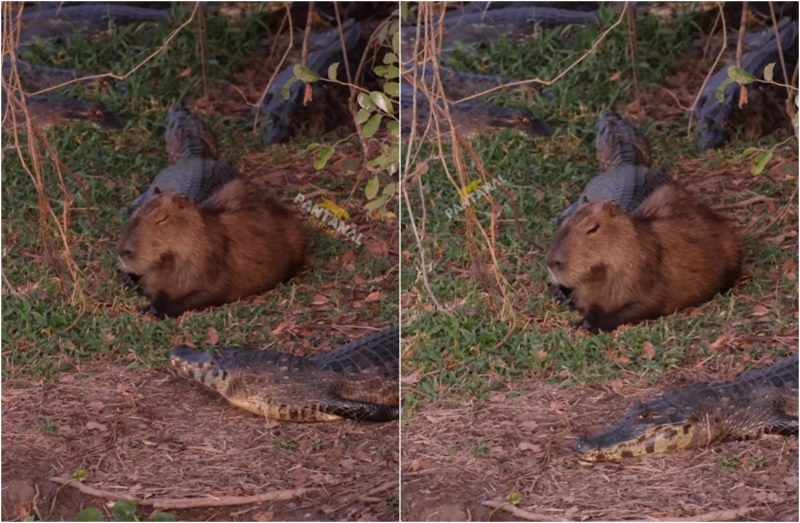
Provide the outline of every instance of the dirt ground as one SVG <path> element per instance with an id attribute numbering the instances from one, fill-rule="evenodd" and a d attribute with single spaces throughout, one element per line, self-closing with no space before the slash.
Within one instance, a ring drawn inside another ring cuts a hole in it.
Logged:
<path id="1" fill-rule="evenodd" d="M 377 424 L 348 422 L 321 424 L 274 423 L 229 406 L 223 398 L 163 370 L 108 368 L 107 364 L 62 377 L 58 383 L 25 389 L 4 388 L 2 398 L 2 445 L 3 521 L 34 513 L 38 520 L 71 520 L 85 506 L 105 507 L 106 500 L 95 499 L 49 481 L 51 477 L 68 476 L 81 467 L 91 471 L 84 484 L 117 494 L 129 494 L 140 500 L 156 498 L 196 498 L 222 496 L 250 496 L 278 490 L 311 489 L 288 500 L 233 506 L 174 511 L 181 520 L 396 520 L 398 480 L 398 423 Z M 143 507 L 145 517 L 153 507 Z"/>
<path id="2" fill-rule="evenodd" d="M 732 377 L 736 373 L 691 369 L 682 371 L 654 387 L 646 385 L 633 373 L 622 380 L 625 384 L 617 394 L 609 387 L 565 388 L 537 381 L 514 383 L 510 389 L 496 394 L 484 405 L 444 406 L 441 402 L 419 411 L 415 419 L 403 423 L 402 469 L 403 481 L 401 515 L 404 520 L 556 520 L 696 520 L 704 516 L 717 520 L 796 521 L 798 517 L 798 442 L 795 436 L 723 443 L 709 448 L 628 460 L 622 463 L 582 464 L 570 448 L 578 435 L 598 430 L 617 419 L 630 405 L 674 387 L 721 377 Z M 488 506 L 484 502 L 502 502 L 510 495 L 520 500 L 516 507 L 527 512 L 518 514 Z"/>

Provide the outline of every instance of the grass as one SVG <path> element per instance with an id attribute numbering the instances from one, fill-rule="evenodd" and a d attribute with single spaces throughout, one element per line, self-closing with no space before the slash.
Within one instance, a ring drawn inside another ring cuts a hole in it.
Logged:
<path id="1" fill-rule="evenodd" d="M 127 79 L 105 87 L 70 86 L 57 93 L 98 100 L 128 123 L 123 130 L 104 130 L 84 122 L 60 125 L 46 132 L 60 159 L 75 176 L 66 178 L 67 189 L 74 197 L 69 228 L 70 250 L 81 276 L 74 287 L 63 269 L 58 252 L 53 263 L 44 255 L 44 242 L 39 231 L 37 198 L 33 185 L 21 166 L 12 142 L 6 135 L 2 174 L 3 273 L 11 288 L 4 286 L 2 368 L 3 378 L 21 384 L 54 378 L 80 368 L 84 361 L 95 360 L 147 366 L 164 364 L 169 347 L 176 342 L 205 345 L 215 330 L 221 343 L 281 349 L 287 343 L 308 352 L 350 339 L 332 326 L 382 324 L 397 321 L 397 302 L 396 261 L 368 254 L 367 249 L 309 227 L 312 249 L 306 272 L 262 296 L 160 322 L 137 312 L 146 302 L 123 288 L 117 281 L 115 247 L 118 234 L 128 218 L 123 210 L 167 163 L 163 137 L 168 110 L 174 103 L 189 103 L 203 96 L 197 25 L 192 22 L 160 54 Z M 99 39 L 77 34 L 65 40 L 36 43 L 21 51 L 20 58 L 42 65 L 76 68 L 88 73 L 126 72 L 161 45 L 168 34 L 190 15 L 184 6 L 174 5 L 172 27 L 147 23 L 119 27 Z M 267 57 L 274 19 L 261 4 L 242 20 L 232 21 L 223 16 L 208 16 L 206 65 L 212 100 L 217 108 L 236 106 L 237 100 L 223 99 L 222 89 L 253 55 Z M 219 109 L 211 122 L 224 156 L 237 165 L 246 155 L 269 152 L 257 169 L 266 173 L 274 166 L 296 165 L 299 172 L 310 172 L 313 159 L 304 152 L 305 144 L 322 138 L 301 136 L 293 143 L 264 148 L 259 131 L 252 133 L 253 112 L 242 116 Z M 344 202 L 358 177 L 327 169 L 298 185 L 275 186 L 276 197 L 289 206 L 296 193 L 322 190 Z M 48 199 L 59 217 L 63 206 L 63 196 L 49 161 L 44 166 Z M 392 225 L 367 221 L 356 211 L 355 223 L 369 241 Z M 375 290 L 385 290 L 386 298 L 353 308 L 352 302 Z M 354 250 L 353 271 L 342 269 L 338 259 Z M 319 293 L 330 298 L 326 307 L 310 304 Z M 343 156 L 357 149 L 352 143 L 339 148 Z M 279 324 L 289 328 L 271 333 Z"/>
<path id="2" fill-rule="evenodd" d="M 744 278 L 732 292 L 719 296 L 697 309 L 596 335 L 572 328 L 579 315 L 556 302 L 549 294 L 543 253 L 557 229 L 552 220 L 570 203 L 595 173 L 594 136 L 599 113 L 633 101 L 625 26 L 616 29 L 594 54 L 555 84 L 545 88 L 527 107 L 555 128 L 551 137 L 535 139 L 506 130 L 473 138 L 471 142 L 491 176 L 501 176 L 510 183 L 511 195 L 496 190 L 492 195 L 501 208 L 497 255 L 500 267 L 510 286 L 515 322 L 500 320 L 495 289 L 470 271 L 472 260 L 465 247 L 464 216 L 460 211 L 450 220 L 446 212 L 458 202 L 457 190 L 448 181 L 438 160 L 429 161 L 430 169 L 421 180 L 426 209 L 424 246 L 432 292 L 448 312 L 436 312 L 421 282 L 416 255 L 404 258 L 401 277 L 404 296 L 404 335 L 406 343 L 403 373 L 418 378 L 403 391 L 406 416 L 428 401 L 485 400 L 493 389 L 511 388 L 514 380 L 544 378 L 568 385 L 605 382 L 618 378 L 622 371 L 635 371 L 656 382 L 672 367 L 730 351 L 753 360 L 789 352 L 797 341 L 796 305 L 797 280 L 775 269 L 797 263 L 796 240 L 765 242 L 768 237 L 797 230 L 796 192 L 797 155 L 792 141 L 775 149 L 787 161 L 767 175 L 753 177 L 748 173 L 752 162 L 744 153 L 748 146 L 770 147 L 781 140 L 773 134 L 755 143 L 738 137 L 720 151 L 698 152 L 693 138 L 686 138 L 686 116 L 681 122 L 653 120 L 643 122 L 657 164 L 683 181 L 702 179 L 703 172 L 729 172 L 743 188 L 720 195 L 703 195 L 715 204 L 731 204 L 759 194 L 774 199 L 774 212 L 787 211 L 756 238 L 753 231 L 769 221 L 771 214 L 764 206 L 748 206 L 728 212 L 741 224 L 746 254 Z M 465 71 L 507 75 L 510 79 L 550 78 L 583 53 L 600 32 L 595 26 L 547 29 L 538 40 L 515 44 L 503 38 L 479 48 L 461 48 L 444 59 L 449 66 Z M 697 14 L 690 9 L 669 26 L 644 12 L 637 13 L 638 76 L 641 90 L 664 81 L 676 59 L 695 52 L 688 45 L 702 36 L 697 27 Z M 488 231 L 491 207 L 484 201 L 473 205 L 477 217 Z M 415 255 L 417 248 L 410 230 L 404 230 L 403 249 Z M 501 94 L 494 97 L 496 103 L 521 106 L 526 103 Z M 410 197 L 419 214 L 417 184 L 409 185 Z M 712 348 L 716 340 L 734 339 L 733 348 Z M 767 305 L 769 311 L 760 318 L 752 315 L 757 304 Z M 518 205 L 521 234 L 517 233 L 512 197 Z M 603 27 L 610 25 L 617 15 L 605 12 Z M 418 156 L 423 160 L 433 152 L 430 148 Z M 468 179 L 479 177 L 473 166 Z M 656 355 L 643 350 L 651 343 Z"/>

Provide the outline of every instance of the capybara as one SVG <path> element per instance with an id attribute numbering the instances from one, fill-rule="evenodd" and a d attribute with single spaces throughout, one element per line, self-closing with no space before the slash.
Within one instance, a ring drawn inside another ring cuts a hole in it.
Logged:
<path id="1" fill-rule="evenodd" d="M 583 315 L 582 325 L 591 330 L 611 331 L 620 325 L 654 318 L 705 302 L 718 293 L 729 289 L 741 273 L 741 246 L 734 226 L 676 185 L 665 185 L 655 191 L 632 213 L 624 213 L 615 202 L 597 202 L 586 205 L 564 222 L 547 253 L 546 259 L 551 279 L 554 284 L 568 290 L 573 304 Z"/>
<path id="2" fill-rule="evenodd" d="M 306 240 L 301 223 L 292 213 L 268 196 L 263 188 L 247 179 L 239 178 L 228 183 L 199 206 L 178 193 L 161 193 L 136 211 L 122 233 L 117 249 L 121 269 L 137 278 L 143 294 L 151 300 L 150 311 L 158 315 L 177 316 L 189 309 L 199 309 L 232 301 L 268 290 L 296 274 L 303 264 Z"/>

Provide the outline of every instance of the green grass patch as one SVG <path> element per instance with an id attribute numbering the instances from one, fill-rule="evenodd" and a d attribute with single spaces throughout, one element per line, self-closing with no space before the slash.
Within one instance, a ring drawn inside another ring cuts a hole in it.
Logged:
<path id="1" fill-rule="evenodd" d="M 730 180 L 721 191 L 701 194 L 713 205 L 733 204 L 760 194 L 771 199 L 770 207 L 755 205 L 723 211 L 739 222 L 745 249 L 744 277 L 735 289 L 693 310 L 596 335 L 573 328 L 580 315 L 550 297 L 544 253 L 558 227 L 552 222 L 597 172 L 594 142 L 598 117 L 603 110 L 618 109 L 634 99 L 625 24 L 621 25 L 593 53 L 553 86 L 543 87 L 539 96 L 526 103 L 498 93 L 493 102 L 524 106 L 555 127 L 552 137 L 536 139 L 507 130 L 470 139 L 490 178 L 501 175 L 509 187 L 490 193 L 498 209 L 497 261 L 507 282 L 515 322 L 500 319 L 499 297 L 490 280 L 476 277 L 466 245 L 464 212 L 449 212 L 459 201 L 458 189 L 449 182 L 433 148 L 423 149 L 418 159 L 431 158 L 420 189 L 425 200 L 424 247 L 431 292 L 448 312 L 437 312 L 421 280 L 415 239 L 404 220 L 403 250 L 415 255 L 404 259 L 401 285 L 412 307 L 403 310 L 408 347 L 402 373 L 419 378 L 404 390 L 404 407 L 408 416 L 427 401 L 467 398 L 486 400 L 493 389 L 505 389 L 514 380 L 542 378 L 566 385 L 611 381 L 624 370 L 647 371 L 648 380 L 656 381 L 673 367 L 728 351 L 757 360 L 767 355 L 789 353 L 795 343 L 775 344 L 772 337 L 796 338 L 797 278 L 784 272 L 783 266 L 797 266 L 796 229 L 796 146 L 792 141 L 777 148 L 775 154 L 792 161 L 794 167 L 754 177 L 748 173 L 753 161 L 743 153 L 754 143 L 736 139 L 718 151 L 699 153 L 693 137 L 686 137 L 686 117 L 679 122 L 650 119 L 640 125 L 649 139 L 655 163 L 682 181 L 701 180 L 705 173 L 731 171 Z M 444 60 L 450 66 L 464 71 L 506 75 L 512 79 L 551 78 L 582 54 L 601 31 L 596 27 L 573 26 L 545 30 L 539 38 L 522 44 L 502 38 L 482 47 L 458 49 Z M 695 24 L 696 13 L 690 8 L 669 27 L 648 13 L 637 13 L 637 72 L 641 89 L 664 81 L 675 59 L 691 52 L 689 45 L 701 35 Z M 472 205 L 477 219 L 489 231 L 493 209 L 485 198 Z M 420 196 L 416 182 L 408 186 L 418 227 L 421 223 Z M 777 144 L 782 138 L 771 134 L 757 143 L 764 148 Z M 467 161 L 468 182 L 479 177 L 477 169 Z M 603 13 L 604 28 L 611 24 L 617 15 Z M 731 345 L 712 348 L 715 340 L 734 340 Z M 483 264 L 492 261 L 485 250 L 479 254 Z M 701 160 L 691 163 L 692 172 L 686 172 L 685 159 Z"/>
<path id="2" fill-rule="evenodd" d="M 125 80 L 104 87 L 70 86 L 56 93 L 100 101 L 127 122 L 122 130 L 101 129 L 86 122 L 61 124 L 45 132 L 63 165 L 73 174 L 64 176 L 64 189 L 73 197 L 68 227 L 69 249 L 80 276 L 74 286 L 66 273 L 59 239 L 52 244 L 52 259 L 45 256 L 36 192 L 7 134 L 2 167 L 2 215 L 4 284 L 2 365 L 3 379 L 21 383 L 52 379 L 88 360 L 147 366 L 165 364 L 169 347 L 175 343 L 207 344 L 213 329 L 222 344 L 267 347 L 280 350 L 297 340 L 304 351 L 349 340 L 348 336 L 331 328 L 335 324 L 383 324 L 397 321 L 397 260 L 370 254 L 367 248 L 308 226 L 312 246 L 305 273 L 261 296 L 163 321 L 136 312 L 147 303 L 117 281 L 116 240 L 128 217 L 124 209 L 167 164 L 164 137 L 167 115 L 172 104 L 190 102 L 203 96 L 197 23 L 191 23 L 158 55 Z M 68 39 L 34 43 L 19 53 L 21 58 L 47 66 L 77 68 L 87 73 L 126 72 L 163 44 L 166 37 L 189 15 L 185 5 L 173 6 L 173 25 L 137 24 L 112 29 L 109 35 L 87 37 L 79 33 Z M 206 23 L 206 67 L 212 100 L 228 108 L 232 100 L 221 100 L 220 87 L 240 71 L 249 57 L 262 54 L 265 68 L 273 29 L 265 6 L 255 6 L 247 17 L 234 22 L 223 16 L 208 16 Z M 325 143 L 320 137 L 299 137 L 294 143 L 264 148 L 260 131 L 252 132 L 253 115 L 228 115 L 221 111 L 210 121 L 224 157 L 238 167 L 243 154 L 264 152 L 261 171 L 289 163 L 308 173 L 314 160 L 303 148 L 312 141 Z M 297 185 L 279 183 L 274 189 L 275 197 L 290 207 L 297 192 L 327 191 L 340 202 L 346 200 L 359 178 L 327 169 Z M 51 162 L 45 158 L 43 165 L 47 197 L 56 216 L 61 217 L 65 197 Z M 355 225 L 359 230 L 384 227 L 358 214 Z M 387 292 L 384 299 L 363 303 L 363 297 L 376 289 Z M 353 250 L 353 270 L 342 269 L 341 256 Z M 311 305 L 318 293 L 330 299 L 325 306 Z M 360 210 L 361 191 L 356 192 L 352 209 Z M 355 144 L 341 144 L 339 151 L 349 155 Z M 271 332 L 281 324 L 291 326 L 275 336 Z M 50 224 L 49 232 L 56 239 L 58 230 Z M 24 151 L 27 137 L 20 135 Z M 359 309 L 351 304 L 362 299 Z"/>

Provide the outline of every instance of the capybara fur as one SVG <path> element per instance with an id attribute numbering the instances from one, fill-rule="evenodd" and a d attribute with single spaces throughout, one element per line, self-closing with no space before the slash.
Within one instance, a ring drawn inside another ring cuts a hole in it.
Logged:
<path id="1" fill-rule="evenodd" d="M 178 193 L 161 193 L 136 211 L 122 233 L 117 249 L 121 270 L 137 277 L 142 293 L 152 301 L 149 310 L 157 315 L 177 316 L 190 309 L 200 309 L 229 302 L 268 290 L 296 274 L 303 264 L 306 240 L 300 221 L 288 210 L 269 197 L 264 189 L 247 179 L 239 179 L 229 182 L 199 206 Z"/>
<path id="2" fill-rule="evenodd" d="M 554 284 L 568 290 L 573 304 L 583 315 L 582 325 L 595 332 L 599 330 L 610 331 L 622 324 L 651 319 L 702 303 L 733 286 L 741 271 L 741 248 L 736 230 L 731 224 L 677 186 L 667 185 L 655 190 L 632 214 L 624 213 L 615 202 L 597 202 L 586 205 L 564 222 L 547 253 L 546 259 L 551 279 Z"/>

